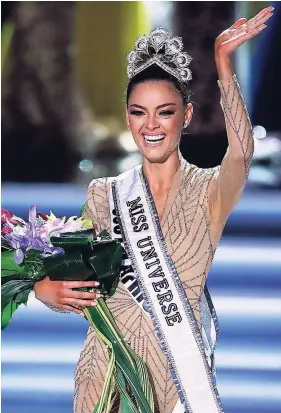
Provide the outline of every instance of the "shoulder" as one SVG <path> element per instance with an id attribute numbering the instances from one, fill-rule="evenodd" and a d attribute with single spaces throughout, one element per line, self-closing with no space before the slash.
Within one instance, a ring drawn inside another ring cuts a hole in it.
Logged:
<path id="1" fill-rule="evenodd" d="M 87 192 L 88 194 L 88 200 L 94 197 L 99 198 L 103 198 L 105 199 L 109 197 L 109 193 L 111 185 L 111 183 L 114 178 L 106 177 L 102 177 L 104 178 L 96 178 L 94 179 L 89 183 Z"/>
<path id="2" fill-rule="evenodd" d="M 94 194 L 109 193 L 109 191 L 111 187 L 112 182 L 118 179 L 121 180 L 125 179 L 128 175 L 135 171 L 139 169 L 140 165 L 137 166 L 127 171 L 122 173 L 119 175 L 115 177 L 110 177 L 96 178 L 91 181 L 88 186 L 88 194 Z"/>
<path id="3" fill-rule="evenodd" d="M 104 177 L 102 178 L 96 178 L 91 181 L 88 186 L 88 192 L 95 191 L 100 191 L 108 189 L 110 186 L 110 180 L 113 178 Z"/>
<path id="4" fill-rule="evenodd" d="M 209 183 L 218 176 L 220 168 L 220 166 L 213 167 L 209 168 L 202 168 L 197 166 L 193 164 L 188 164 L 187 162 L 184 173 L 185 177 L 189 181 L 192 186 L 203 186 Z"/>
<path id="5" fill-rule="evenodd" d="M 209 168 L 202 168 L 195 165 L 187 163 L 184 169 L 184 175 L 182 185 L 188 193 L 188 199 L 197 198 L 201 204 L 205 201 L 208 196 L 210 189 L 216 181 L 219 175 L 220 166 L 213 167 Z"/>
<path id="6" fill-rule="evenodd" d="M 106 207 L 109 202 L 110 180 L 110 178 L 95 178 L 89 183 L 87 193 L 87 204 L 90 209 L 90 210 L 95 211 L 95 214 L 98 213 L 101 207 Z"/>
<path id="7" fill-rule="evenodd" d="M 87 199 L 86 208 L 86 212 L 95 224 L 98 232 L 104 229 L 110 232 L 110 200 L 109 196 L 110 192 L 111 180 L 113 178 L 96 178 L 91 181 L 88 186 Z"/>

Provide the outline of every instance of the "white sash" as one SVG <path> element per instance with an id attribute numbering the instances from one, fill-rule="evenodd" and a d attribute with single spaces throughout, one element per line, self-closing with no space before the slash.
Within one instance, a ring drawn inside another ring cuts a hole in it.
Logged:
<path id="1" fill-rule="evenodd" d="M 112 223 L 121 222 L 122 235 L 120 231 L 120 227 L 112 225 L 112 237 L 124 241 L 126 250 L 121 275 L 122 280 L 138 304 L 148 313 L 152 320 L 162 349 L 168 361 L 172 377 L 177 389 L 180 399 L 175 408 L 174 413 L 222 413 L 223 411 L 216 387 L 214 376 L 208 363 L 207 352 L 211 357 L 214 347 L 204 330 L 205 338 L 204 343 L 191 308 L 173 263 L 168 253 L 157 215 L 152 197 L 147 184 L 142 177 L 140 166 L 121 175 L 112 184 L 112 193 L 110 201 L 112 214 Z M 204 296 L 205 302 L 208 306 L 208 297 Z M 210 336 L 214 335 L 211 330 Z M 216 318 L 214 313 L 214 322 Z"/>

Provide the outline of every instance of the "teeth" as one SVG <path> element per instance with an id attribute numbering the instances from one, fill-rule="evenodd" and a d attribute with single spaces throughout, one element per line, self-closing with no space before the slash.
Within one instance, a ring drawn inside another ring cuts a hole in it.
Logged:
<path id="1" fill-rule="evenodd" d="M 155 136 L 148 135 L 144 135 L 144 139 L 148 142 L 158 142 L 164 139 L 165 135 L 153 135 Z"/>

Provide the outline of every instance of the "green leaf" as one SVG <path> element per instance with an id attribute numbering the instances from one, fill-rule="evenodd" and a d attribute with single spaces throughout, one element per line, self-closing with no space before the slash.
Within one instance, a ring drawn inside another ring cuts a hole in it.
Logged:
<path id="1" fill-rule="evenodd" d="M 112 315 L 108 316 L 109 310 L 102 299 L 100 299 L 97 306 L 92 308 L 88 308 L 84 310 L 88 320 L 93 327 L 102 333 L 111 344 L 115 355 L 116 371 L 120 371 L 124 379 L 130 388 L 136 400 L 141 413 L 152 413 L 154 404 L 152 403 L 150 398 L 151 392 L 149 391 L 150 387 L 150 383 L 147 383 L 147 389 L 149 390 L 144 392 L 142 385 L 142 379 L 139 374 L 137 367 L 136 359 L 137 357 L 133 351 L 129 349 L 113 319 Z M 124 403 L 128 403 L 128 398 L 124 393 L 124 389 L 122 387 L 118 390 L 123 392 Z M 123 382 L 118 373 L 119 381 L 119 383 Z M 146 368 L 145 364 L 142 364 L 142 369 Z M 143 370 L 140 374 L 144 375 Z"/>
<path id="2" fill-rule="evenodd" d="M 12 317 L 14 312 L 15 312 L 19 305 L 19 304 L 12 301 L 10 301 L 3 310 L 1 316 L 1 328 L 2 330 L 7 327 Z"/>
<path id="3" fill-rule="evenodd" d="M 65 280 L 72 281 L 76 281 L 80 280 L 83 281 L 90 278 L 92 276 L 93 272 L 92 268 L 86 264 L 82 254 L 79 250 L 64 254 L 50 257 L 44 260 L 44 269 L 46 274 L 48 274 L 51 280 L 58 280 L 62 281 Z"/>
<path id="4" fill-rule="evenodd" d="M 1 299 L 2 321 L 2 329 L 4 329 L 10 321 L 14 312 L 20 304 L 26 304 L 28 299 L 29 294 L 33 288 L 34 283 L 42 279 L 45 275 L 43 271 L 43 262 L 39 251 L 31 250 L 26 258 L 25 257 L 23 264 L 17 265 L 14 259 L 14 251 L 6 251 L 2 252 L 1 269 Z"/>
<path id="5" fill-rule="evenodd" d="M 2 310 L 8 305 L 9 301 L 13 301 L 18 303 L 19 304 L 26 303 L 28 295 L 32 289 L 34 284 L 33 281 L 24 279 L 20 279 L 16 280 L 10 280 L 1 286 L 1 308 Z"/>
<path id="6" fill-rule="evenodd" d="M 41 256 L 41 252 L 36 250 L 30 250 L 27 256 L 24 260 L 24 270 L 25 278 L 27 278 L 32 281 L 33 281 L 33 284 L 38 281 L 39 281 L 45 277 L 44 260 Z"/>
<path id="7" fill-rule="evenodd" d="M 95 240 L 88 230 L 80 233 L 61 234 L 65 236 L 50 239 L 55 245 L 64 249 L 67 252 L 63 255 L 46 258 L 44 262 L 45 273 L 48 274 L 51 280 L 79 281 L 98 281 L 100 284 L 99 288 L 102 294 L 110 296 L 115 293 L 119 280 L 119 275 L 122 258 L 122 245 L 110 239 L 108 233 L 104 232 L 99 240 Z"/>
<path id="8" fill-rule="evenodd" d="M 14 255 L 14 250 L 11 250 L 7 251 L 3 251 L 1 254 L 1 278 L 4 277 L 14 275 L 22 274 L 24 271 L 24 266 L 23 264 L 19 265 L 15 262 Z"/>
<path id="9" fill-rule="evenodd" d="M 93 231 L 91 230 L 83 230 L 85 231 L 73 232 L 63 233 L 58 237 L 51 237 L 50 241 L 54 247 L 59 247 L 64 249 L 66 253 L 69 252 L 79 250 L 80 252 L 85 251 L 91 252 L 91 245 L 94 240 Z"/>
<path id="10" fill-rule="evenodd" d="M 112 240 L 109 233 L 105 230 L 103 230 L 99 233 L 99 237 L 103 240 L 110 240 L 108 241 Z"/>
<path id="11" fill-rule="evenodd" d="M 117 385 L 117 387 L 120 393 L 120 402 L 121 412 L 124 413 L 138 413 L 138 409 L 135 406 L 128 394 L 126 386 L 126 382 L 122 373 L 121 369 L 117 365 L 115 377 Z"/>
<path id="12" fill-rule="evenodd" d="M 45 275 L 44 271 L 43 260 L 40 251 L 32 250 L 29 251 L 23 262 L 19 265 L 15 262 L 14 255 L 14 250 L 10 251 L 6 251 L 2 252 L 1 267 L 1 284 L 6 282 L 5 278 L 12 279 L 23 279 L 21 278 L 32 280 L 34 281 L 34 283 L 42 279 Z"/>
<path id="13" fill-rule="evenodd" d="M 80 210 L 80 216 L 84 216 L 86 208 L 87 203 L 86 203 L 84 204 L 83 204 Z"/>
<path id="14" fill-rule="evenodd" d="M 107 232 L 101 232 L 99 239 L 94 239 L 91 230 L 73 233 L 65 233 L 60 236 L 50 238 L 53 245 L 64 249 L 65 254 L 50 257 L 42 259 L 40 251 L 30 250 L 23 263 L 19 266 L 14 262 L 14 251 L 5 251 L 2 267 L 4 263 L 4 275 L 1 288 L 3 317 L 3 327 L 7 326 L 14 312 L 20 304 L 27 302 L 29 293 L 33 287 L 35 282 L 47 275 L 53 280 L 90 280 L 99 281 L 99 288 L 103 294 L 111 295 L 115 293 L 119 280 L 120 268 L 122 260 L 122 245 L 112 240 Z M 100 402 L 94 411 L 98 413 L 109 413 L 111 396 L 113 391 L 113 380 L 115 375 L 117 387 L 121 395 L 122 413 L 154 413 L 153 397 L 146 365 L 139 360 L 137 355 L 128 347 L 121 334 L 110 311 L 102 298 L 97 306 L 83 309 L 87 318 L 101 340 L 107 345 L 110 358 L 109 367 Z M 128 389 L 133 395 L 139 408 L 135 406 L 128 393 Z"/>
<path id="15" fill-rule="evenodd" d="M 17 294 L 14 299 L 15 302 L 21 304 L 27 304 L 29 294 L 32 290 L 33 289 L 33 285 L 32 284 L 32 288 L 28 289 L 23 289 L 25 290 L 18 293 Z"/>
<path id="16" fill-rule="evenodd" d="M 99 281 L 102 287 L 102 291 L 111 296 L 115 293 L 119 280 L 119 272 L 122 260 L 122 245 L 114 242 L 105 241 L 98 244 L 94 244 L 93 247 L 94 251 L 88 257 L 88 261 L 90 265 L 93 269 L 96 280 Z"/>
<path id="17" fill-rule="evenodd" d="M 9 243 L 8 243 L 3 235 L 1 235 L 1 251 L 6 251 L 13 250 L 13 249 Z"/>

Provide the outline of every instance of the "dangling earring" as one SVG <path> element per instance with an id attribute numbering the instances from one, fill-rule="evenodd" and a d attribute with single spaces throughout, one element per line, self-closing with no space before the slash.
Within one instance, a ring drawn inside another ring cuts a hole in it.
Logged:
<path id="1" fill-rule="evenodd" d="M 128 123 L 127 125 L 127 129 L 130 129 L 130 125 Z"/>

